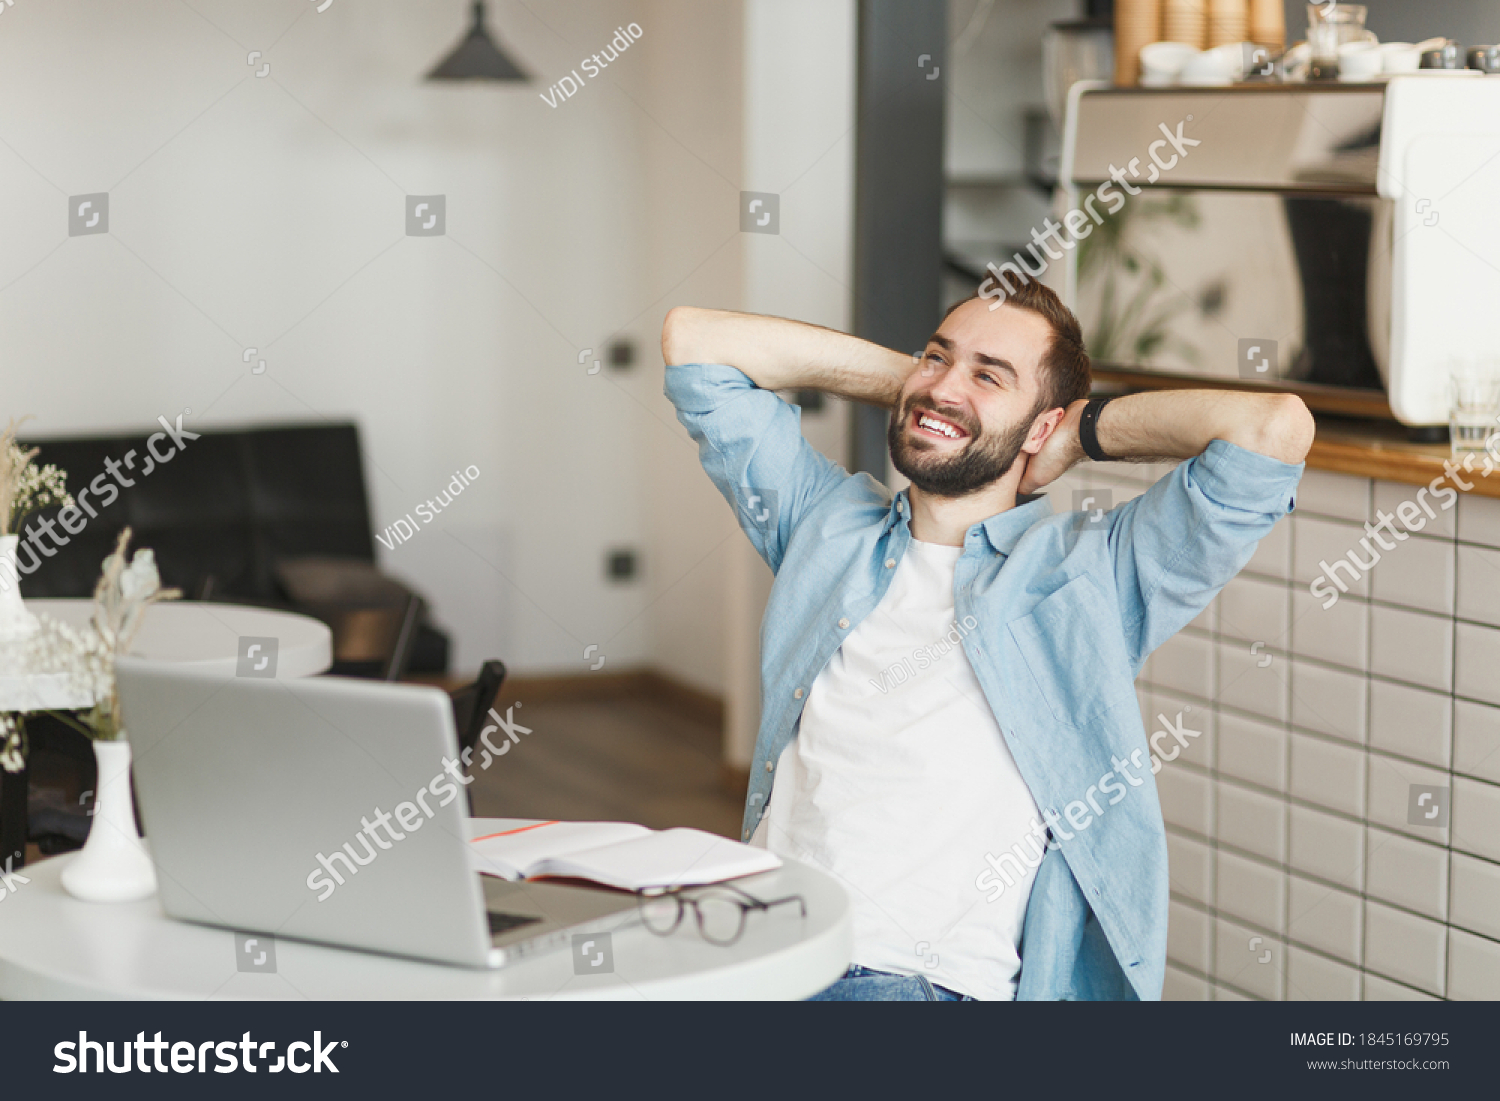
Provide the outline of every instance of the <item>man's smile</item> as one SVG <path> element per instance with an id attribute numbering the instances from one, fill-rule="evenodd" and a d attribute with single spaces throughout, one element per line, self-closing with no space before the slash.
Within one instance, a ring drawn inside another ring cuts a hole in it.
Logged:
<path id="1" fill-rule="evenodd" d="M 969 435 L 967 431 L 952 421 L 939 416 L 927 410 L 917 409 L 912 412 L 911 428 L 916 435 L 930 439 L 949 440 L 960 440 L 967 439 Z"/>

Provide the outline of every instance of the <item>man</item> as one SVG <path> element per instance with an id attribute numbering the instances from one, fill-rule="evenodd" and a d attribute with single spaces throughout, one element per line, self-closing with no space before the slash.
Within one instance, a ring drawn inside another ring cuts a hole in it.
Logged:
<path id="1" fill-rule="evenodd" d="M 951 308 L 919 359 L 836 332 L 783 319 L 680 307 L 669 312 L 663 334 L 667 394 L 699 447 L 703 464 L 776 577 L 762 628 L 762 713 L 742 836 L 837 875 L 853 900 L 854 967 L 820 999 L 1159 999 L 1164 975 L 1168 886 L 1165 834 L 1133 682 L 1146 656 L 1198 614 L 1247 561 L 1260 538 L 1291 508 L 1314 423 L 1294 395 L 1177 390 L 1089 402 L 1090 370 L 1077 321 L 1049 289 L 1030 283 L 993 310 L 978 296 Z M 797 412 L 772 391 L 807 387 L 893 408 L 888 438 L 894 465 L 912 484 L 895 496 L 866 474 L 851 476 L 802 440 Z M 1186 460 L 1143 495 L 1106 513 L 1054 512 L 1044 496 L 1030 497 L 1086 456 L 1138 461 Z"/>

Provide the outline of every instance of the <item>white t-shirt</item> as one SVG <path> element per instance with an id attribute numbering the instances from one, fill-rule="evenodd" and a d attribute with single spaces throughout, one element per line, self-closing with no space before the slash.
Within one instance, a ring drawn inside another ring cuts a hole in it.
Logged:
<path id="1" fill-rule="evenodd" d="M 1034 869 L 993 900 L 974 883 L 990 866 L 984 858 L 1012 850 L 1040 855 L 1032 820 L 1039 813 L 1006 745 L 959 641 L 978 624 L 955 622 L 953 576 L 963 548 L 912 541 L 879 606 L 850 633 L 810 688 L 798 735 L 781 753 L 771 801 L 752 842 L 821 868 L 842 881 L 853 903 L 854 963 L 884 971 L 925 975 L 933 982 L 981 999 L 1013 999 L 1020 963 L 1017 951 Z"/>

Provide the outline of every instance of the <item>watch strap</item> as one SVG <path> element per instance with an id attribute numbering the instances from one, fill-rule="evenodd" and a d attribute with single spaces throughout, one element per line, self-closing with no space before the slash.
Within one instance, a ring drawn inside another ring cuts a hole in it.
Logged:
<path id="1" fill-rule="evenodd" d="M 1079 441 L 1086 455 L 1095 462 L 1115 461 L 1102 448 L 1099 442 L 1097 432 L 1097 423 L 1103 408 L 1113 398 L 1107 397 L 1090 399 L 1084 407 L 1080 417 L 1079 428 Z"/>

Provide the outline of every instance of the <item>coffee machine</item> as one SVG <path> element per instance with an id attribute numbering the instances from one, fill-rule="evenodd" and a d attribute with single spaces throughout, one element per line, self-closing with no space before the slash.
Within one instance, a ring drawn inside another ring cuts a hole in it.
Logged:
<path id="1" fill-rule="evenodd" d="M 1065 257 L 1043 276 L 1079 315 L 1099 379 L 1133 385 L 1180 383 L 1267 386 L 1299 393 L 1315 411 L 1399 420 L 1419 437 L 1438 438 L 1448 419 L 1450 372 L 1487 362 L 1500 369 L 1500 76 L 1421 73 L 1374 83 L 1245 83 L 1219 87 L 1117 88 L 1097 83 L 1076 83 L 1070 91 L 1055 206 Z"/>

